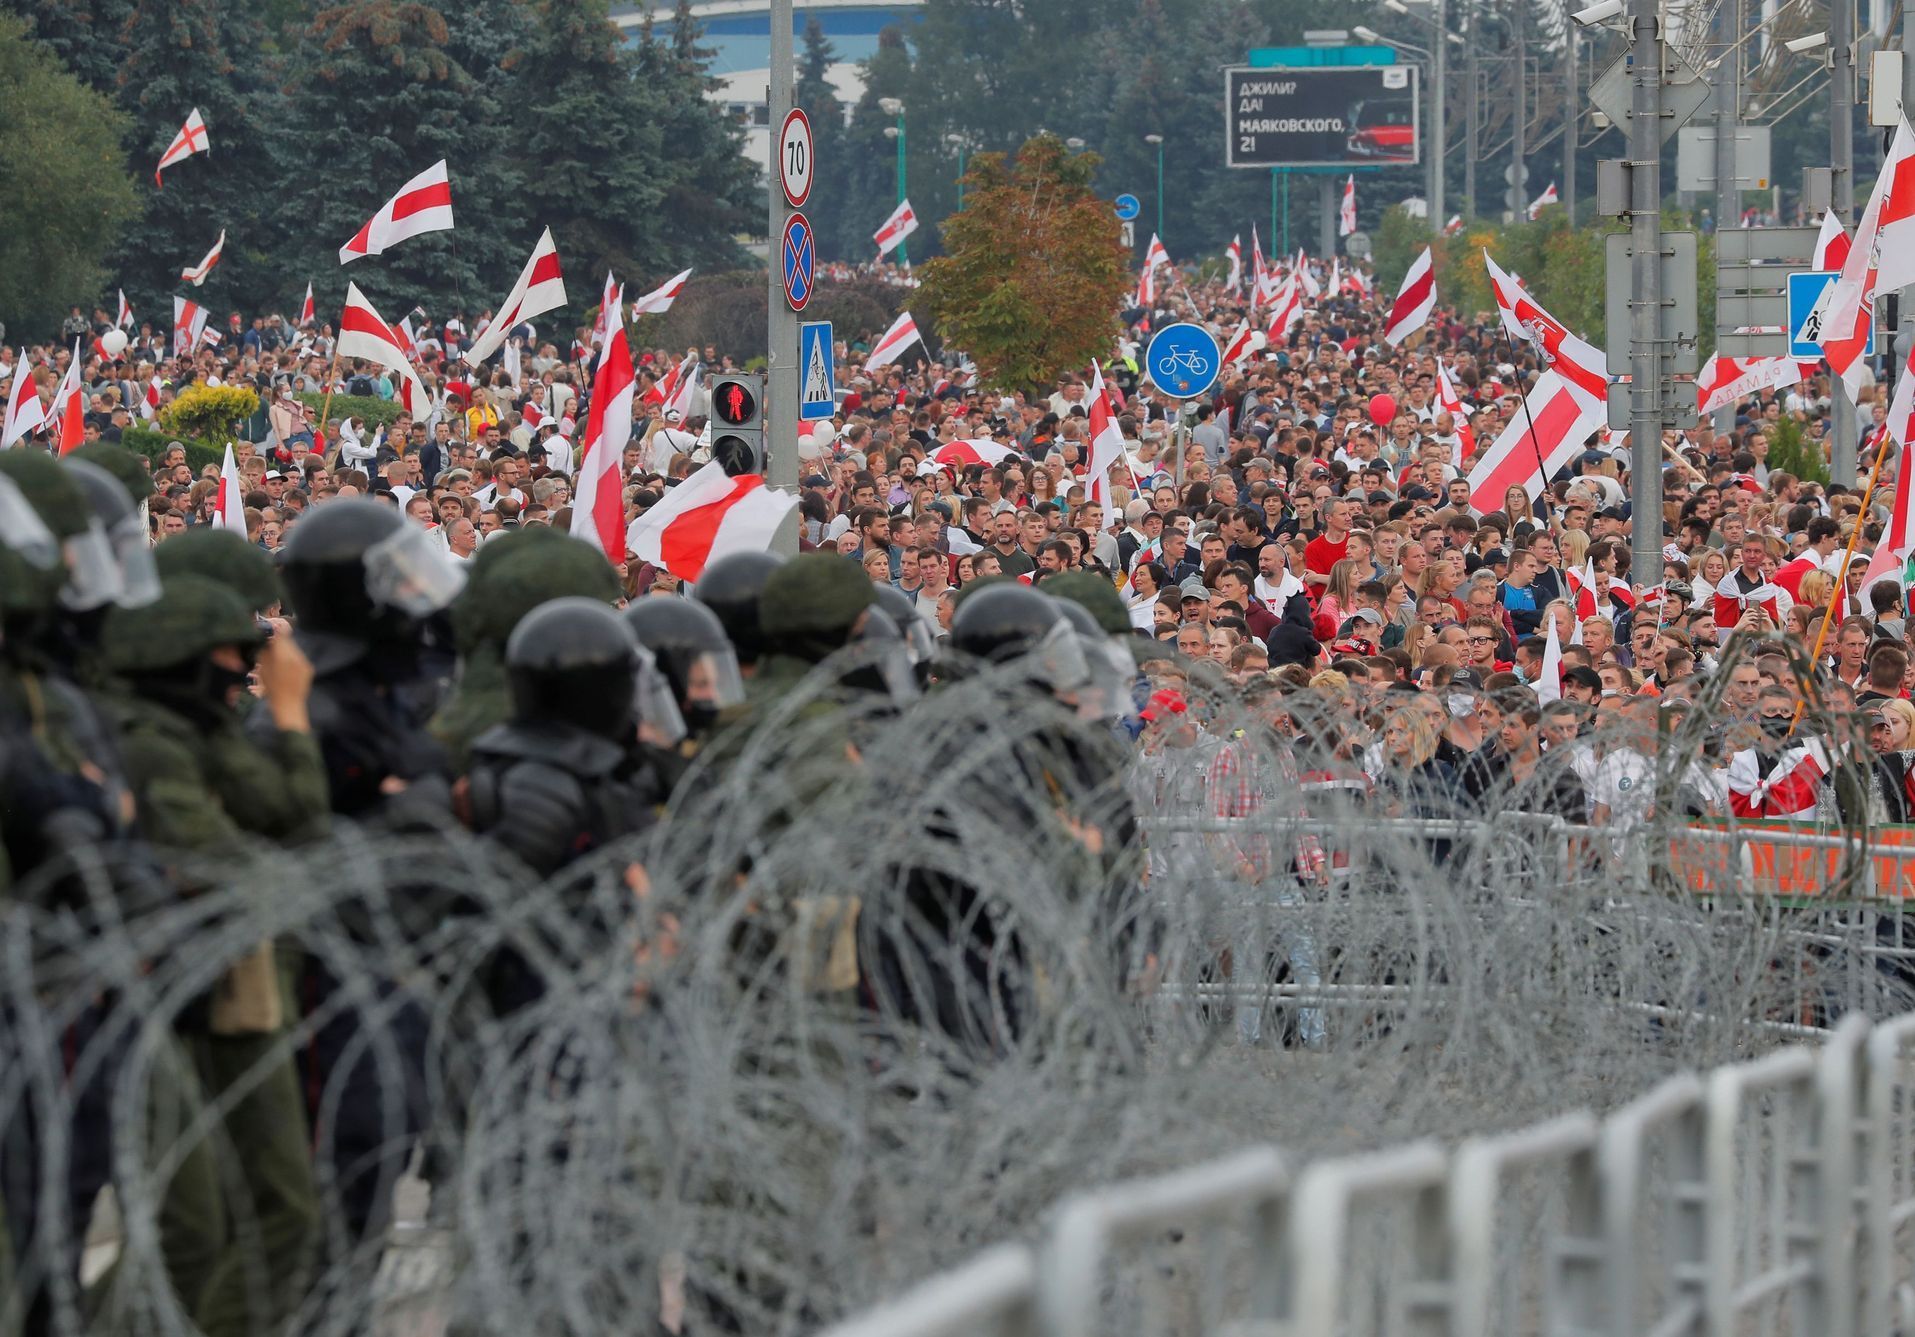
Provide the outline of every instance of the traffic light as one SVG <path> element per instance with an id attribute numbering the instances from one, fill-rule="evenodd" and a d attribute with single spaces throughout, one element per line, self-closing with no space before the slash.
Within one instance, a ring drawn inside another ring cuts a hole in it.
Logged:
<path id="1" fill-rule="evenodd" d="M 711 456 L 728 475 L 763 474 L 765 465 L 765 427 L 763 413 L 763 379 L 760 375 L 727 375 L 713 376 L 710 387 L 712 434 Z"/>

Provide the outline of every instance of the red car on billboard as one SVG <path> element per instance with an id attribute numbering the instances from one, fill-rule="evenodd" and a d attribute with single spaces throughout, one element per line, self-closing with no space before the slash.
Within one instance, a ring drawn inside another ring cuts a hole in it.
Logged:
<path id="1" fill-rule="evenodd" d="M 1416 157 L 1416 130 L 1414 109 L 1409 92 L 1360 100 L 1353 105 L 1348 118 L 1347 148 L 1352 157 L 1384 162 L 1413 162 Z"/>

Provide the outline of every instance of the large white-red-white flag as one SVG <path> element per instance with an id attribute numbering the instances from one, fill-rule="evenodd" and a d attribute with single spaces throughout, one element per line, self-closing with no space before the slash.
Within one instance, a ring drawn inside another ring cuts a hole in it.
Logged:
<path id="1" fill-rule="evenodd" d="M 635 299 L 631 308 L 633 316 L 648 314 L 662 314 L 668 311 L 678 295 L 683 291 L 693 271 L 688 268 L 667 281 L 659 287 Z"/>
<path id="2" fill-rule="evenodd" d="M 601 550 L 614 565 L 627 557 L 622 472 L 624 451 L 631 437 L 636 376 L 623 323 L 613 326 L 595 372 L 586 429 L 584 456 L 578 472 L 570 532 Z"/>
<path id="3" fill-rule="evenodd" d="M 1801 380 L 1801 364 L 1787 357 L 1728 358 L 1717 354 L 1708 360 L 1697 379 L 1698 411 L 1705 416 L 1763 389 L 1780 388 L 1796 384 Z"/>
<path id="4" fill-rule="evenodd" d="M 214 267 L 218 264 L 221 258 L 226 234 L 223 228 L 212 248 L 198 264 L 182 271 L 180 278 L 197 286 L 201 286 Z"/>
<path id="5" fill-rule="evenodd" d="M 698 379 L 698 358 L 695 353 L 688 355 L 675 365 L 641 397 L 641 402 L 658 406 L 662 414 L 676 412 L 678 416 L 672 421 L 682 421 L 689 413 L 689 402 Z"/>
<path id="6" fill-rule="evenodd" d="M 135 318 L 133 309 L 127 300 L 123 290 L 118 290 L 118 312 L 115 323 L 118 328 L 130 330 L 133 326 Z"/>
<path id="7" fill-rule="evenodd" d="M 1289 329 L 1303 319 L 1303 293 L 1295 272 L 1281 281 L 1271 300 L 1272 317 L 1265 333 L 1266 347 L 1274 349 L 1286 343 Z"/>
<path id="8" fill-rule="evenodd" d="M 1264 331 L 1255 329 L 1247 320 L 1241 324 L 1224 346 L 1222 357 L 1224 367 L 1231 367 L 1248 359 L 1265 346 Z"/>
<path id="9" fill-rule="evenodd" d="M 1556 184 L 1553 180 L 1536 199 L 1530 202 L 1526 212 L 1528 221 L 1535 221 L 1545 207 L 1561 203 Z"/>
<path id="10" fill-rule="evenodd" d="M 925 459 L 938 467 L 954 472 L 973 466 L 995 466 L 1016 453 L 1013 448 L 999 445 L 991 440 L 981 438 L 948 443 L 930 452 Z"/>
<path id="11" fill-rule="evenodd" d="M 1386 324 L 1385 339 L 1391 346 L 1399 345 L 1425 326 L 1435 305 L 1436 293 L 1431 249 L 1427 245 L 1405 274 Z"/>
<path id="12" fill-rule="evenodd" d="M 49 424 L 55 429 L 57 453 L 64 456 L 84 443 L 85 394 L 80 379 L 80 345 L 76 339 L 68 369 L 55 393 Z"/>
<path id="13" fill-rule="evenodd" d="M 1828 294 L 1822 344 L 1826 361 L 1853 401 L 1859 396 L 1865 381 L 1864 352 L 1874 320 L 1874 301 L 1878 293 L 1893 292 L 1915 281 L 1915 135 L 1905 117 L 1900 118 L 1889 150 L 1838 277 Z"/>
<path id="14" fill-rule="evenodd" d="M 142 419 L 149 422 L 157 419 L 161 401 L 161 380 L 156 374 L 147 383 L 139 405 L 140 414 Z"/>
<path id="15" fill-rule="evenodd" d="M 662 567 L 682 580 L 696 582 L 711 562 L 734 553 L 768 551 L 781 524 L 798 504 L 797 496 L 766 487 L 761 475 L 727 475 L 721 465 L 713 460 L 685 479 L 631 524 L 626 537 L 629 557 Z"/>
<path id="16" fill-rule="evenodd" d="M 27 356 L 27 350 L 23 345 L 13 363 L 13 372 L 4 420 L 0 427 L 0 451 L 9 448 L 45 423 L 45 410 L 39 398 Z"/>
<path id="17" fill-rule="evenodd" d="M 874 234 L 874 239 L 880 256 L 898 246 L 918 228 L 918 222 L 909 200 L 901 202 Z"/>
<path id="18" fill-rule="evenodd" d="M 1321 297 L 1322 287 L 1315 275 L 1305 252 L 1300 248 L 1294 261 L 1294 272 L 1301 284 L 1303 296 L 1307 301 L 1314 301 Z"/>
<path id="19" fill-rule="evenodd" d="M 163 188 L 162 171 L 196 154 L 209 152 L 209 143 L 205 124 L 198 109 L 192 108 L 182 127 L 160 159 L 155 170 L 156 188 Z"/>
<path id="20" fill-rule="evenodd" d="M 1339 236 L 1347 237 L 1355 233 L 1357 229 L 1356 197 L 1353 173 L 1346 181 L 1339 213 Z"/>
<path id="21" fill-rule="evenodd" d="M 1533 348 L 1547 369 L 1556 373 L 1576 393 L 1599 407 L 1606 402 L 1608 383 L 1606 353 L 1572 333 L 1537 302 L 1514 276 L 1502 270 L 1485 249 L 1484 257 L 1505 330 Z"/>
<path id="22" fill-rule="evenodd" d="M 1226 250 L 1228 269 L 1225 287 L 1227 291 L 1234 295 L 1241 290 L 1243 274 L 1241 241 L 1239 236 L 1235 236 Z"/>
<path id="23" fill-rule="evenodd" d="M 1846 261 L 1850 247 L 1850 238 L 1839 218 L 1830 210 L 1823 215 L 1810 267 L 1818 271 L 1839 271 Z"/>
<path id="24" fill-rule="evenodd" d="M 349 283 L 346 300 L 335 349 L 339 358 L 359 358 L 374 362 L 401 376 L 403 384 L 402 390 L 412 396 L 411 403 L 426 404 L 424 388 L 406 355 L 404 336 L 379 315 L 355 284 Z"/>
<path id="25" fill-rule="evenodd" d="M 175 320 L 173 351 L 176 356 L 193 353 L 199 344 L 206 325 L 208 313 L 205 308 L 176 294 L 174 298 Z"/>
<path id="26" fill-rule="evenodd" d="M 1446 367 L 1439 359 L 1437 365 L 1437 406 L 1451 415 L 1455 442 L 1453 449 L 1452 466 L 1460 470 L 1468 457 L 1475 449 L 1475 437 L 1465 409 L 1457 394 Z"/>
<path id="27" fill-rule="evenodd" d="M 1109 510 L 1111 504 L 1109 480 L 1110 469 L 1126 457 L 1125 443 L 1097 362 L 1092 362 L 1093 375 L 1088 413 L 1088 427 L 1091 440 L 1087 465 L 1087 498 Z"/>
<path id="28" fill-rule="evenodd" d="M 1896 380 L 1896 390 L 1883 428 L 1902 450 L 1898 479 L 1889 525 L 1873 552 L 1863 580 L 1864 589 L 1879 579 L 1892 576 L 1900 580 L 1915 549 L 1915 526 L 1911 526 L 1911 505 L 1915 503 L 1915 452 L 1908 449 L 1915 438 L 1915 377 L 1906 365 Z M 1915 366 L 1915 348 L 1911 348 L 1910 364 Z"/>
<path id="29" fill-rule="evenodd" d="M 363 257 L 374 256 L 404 240 L 433 231 L 453 229 L 454 223 L 447 162 L 441 160 L 413 178 L 378 210 L 339 251 L 341 265 Z"/>
<path id="30" fill-rule="evenodd" d="M 315 308 L 313 288 L 310 280 L 302 304 L 298 323 L 301 329 L 314 323 L 316 313 Z"/>
<path id="31" fill-rule="evenodd" d="M 512 328 L 536 315 L 563 306 L 567 300 L 559 257 L 549 227 L 543 232 L 517 282 L 501 303 L 494 319 L 461 355 L 465 361 L 475 366 L 483 362 L 504 343 Z"/>
<path id="32" fill-rule="evenodd" d="M 247 533 L 242 485 L 232 446 L 230 442 L 225 447 L 212 519 L 212 527 L 220 529 L 230 529 L 245 537 Z"/>
<path id="33" fill-rule="evenodd" d="M 901 314 L 873 346 L 865 361 L 865 370 L 872 371 L 893 363 L 909 347 L 920 340 L 921 336 L 910 313 L 907 311 Z"/>
<path id="34" fill-rule="evenodd" d="M 1545 371 L 1526 399 L 1527 408 L 1517 412 L 1468 475 L 1472 507 L 1484 513 L 1501 507 L 1508 488 L 1522 486 L 1534 499 L 1551 476 L 1571 462 L 1590 435 L 1605 426 L 1607 409 L 1602 397 L 1591 399 L 1555 370 Z"/>

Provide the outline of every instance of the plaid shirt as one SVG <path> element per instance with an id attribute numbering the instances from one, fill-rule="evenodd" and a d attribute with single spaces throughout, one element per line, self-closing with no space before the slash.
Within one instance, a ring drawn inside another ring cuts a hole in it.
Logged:
<path id="1" fill-rule="evenodd" d="M 1207 779 L 1210 816 L 1246 824 L 1242 835 L 1221 835 L 1213 838 L 1213 849 L 1235 866 L 1247 868 L 1254 880 L 1266 880 L 1276 869 L 1270 834 L 1258 828 L 1257 818 L 1267 815 L 1273 819 L 1302 819 L 1308 815 L 1298 771 L 1290 748 L 1274 735 L 1265 735 L 1262 747 L 1239 732 L 1226 741 L 1210 763 Z M 1299 875 L 1313 879 L 1321 873 L 1326 859 L 1315 834 L 1298 834 L 1292 866 Z"/>

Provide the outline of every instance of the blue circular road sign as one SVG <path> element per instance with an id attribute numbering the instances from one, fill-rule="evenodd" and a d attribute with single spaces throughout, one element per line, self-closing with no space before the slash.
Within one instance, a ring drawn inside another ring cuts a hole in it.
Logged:
<path id="1" fill-rule="evenodd" d="M 1160 390 L 1176 398 L 1189 399 L 1202 396 L 1214 385 L 1221 371 L 1221 351 L 1215 338 L 1200 326 L 1188 323 L 1178 323 L 1164 327 L 1152 337 L 1145 355 L 1144 373 Z"/>
<path id="2" fill-rule="evenodd" d="M 805 214 L 793 211 L 785 225 L 780 245 L 784 291 L 789 305 L 796 311 L 803 311 L 815 288 L 815 236 Z"/>
<path id="3" fill-rule="evenodd" d="M 1121 221 L 1133 221 L 1138 217 L 1141 211 L 1141 206 L 1137 197 L 1133 194 L 1125 193 L 1116 197 L 1114 201 L 1116 217 Z"/>

